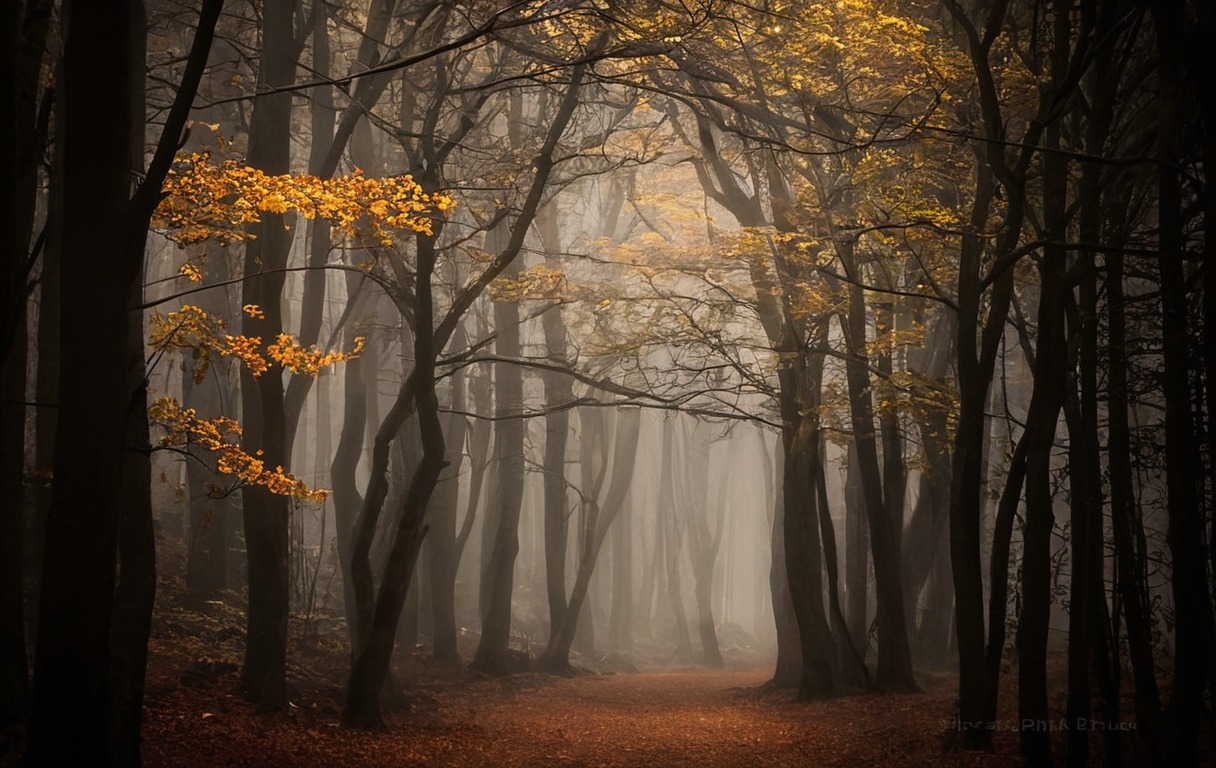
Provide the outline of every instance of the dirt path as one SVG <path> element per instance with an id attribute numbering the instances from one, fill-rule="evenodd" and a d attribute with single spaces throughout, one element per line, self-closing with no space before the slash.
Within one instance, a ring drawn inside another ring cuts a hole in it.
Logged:
<path id="1" fill-rule="evenodd" d="M 824 703 L 793 704 L 788 694 L 762 691 L 769 669 L 710 671 L 699 670 L 609 675 L 584 675 L 568 679 L 537 675 L 424 686 L 416 693 L 413 712 L 392 716 L 388 732 L 372 734 L 344 730 L 337 725 L 337 700 L 323 696 L 310 703 L 305 696 L 289 714 L 257 716 L 238 698 L 217 688 L 207 692 L 176 685 L 149 697 L 146 766 L 298 765 L 387 766 L 699 766 L 858 766 L 1017 765 L 992 756 L 961 759 L 940 754 L 952 702 L 947 689 L 906 696 L 855 696 Z"/>

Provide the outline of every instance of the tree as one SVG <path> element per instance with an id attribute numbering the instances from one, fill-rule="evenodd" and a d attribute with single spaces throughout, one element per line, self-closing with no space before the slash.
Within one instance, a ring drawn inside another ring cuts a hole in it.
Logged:
<path id="1" fill-rule="evenodd" d="M 134 109 L 142 84 L 143 6 L 128 3 L 117 9 L 71 3 L 64 9 L 64 60 L 57 105 L 61 131 L 56 141 L 56 190 L 63 219 L 56 223 L 63 262 L 62 289 L 63 365 L 57 400 L 61 423 L 55 451 L 56 474 L 48 530 L 30 715 L 26 739 L 27 759 L 36 763 L 103 763 L 131 759 L 132 722 L 112 732 L 111 707 L 110 692 L 124 681 L 111 678 L 112 629 L 124 482 L 139 482 L 124 472 L 127 452 L 140 449 L 125 444 L 132 396 L 128 367 L 130 299 L 136 292 L 148 225 L 204 67 L 221 2 L 208 2 L 203 8 L 186 69 L 152 161 L 133 197 L 128 193 L 128 174 L 134 163 L 143 116 Z M 77 111 L 103 121 L 102 128 L 77 119 Z M 129 640 L 146 643 L 146 635 Z"/>

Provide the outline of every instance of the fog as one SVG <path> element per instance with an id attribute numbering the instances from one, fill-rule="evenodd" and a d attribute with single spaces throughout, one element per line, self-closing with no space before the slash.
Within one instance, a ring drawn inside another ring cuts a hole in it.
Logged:
<path id="1" fill-rule="evenodd" d="M 5 723 L 26 724 L 30 760 L 138 763 L 146 670 L 218 664 L 258 712 L 289 711 L 308 664 L 327 669 L 344 726 L 380 730 L 433 675 L 515 676 L 761 670 L 766 689 L 803 703 L 866 693 L 922 695 L 953 691 L 949 750 L 992 750 L 1015 708 L 1017 747 L 1030 765 L 1051 765 L 1053 750 L 1081 766 L 1100 748 L 1109 764 L 1195 764 L 1208 741 L 1216 654 L 1212 502 L 1213 312 L 1212 73 L 1193 52 L 1213 23 L 1199 2 L 1149 9 L 1118 2 L 899 3 L 583 2 L 151 2 L 111 18 L 72 2 L 11 10 L 7 177 L 16 192 L 6 231 L 4 612 Z M 53 722 L 90 722 L 78 746 L 62 746 Z M 1089 739 L 1094 718 L 1138 733 Z M 226 641 L 214 658 L 161 651 Z"/>

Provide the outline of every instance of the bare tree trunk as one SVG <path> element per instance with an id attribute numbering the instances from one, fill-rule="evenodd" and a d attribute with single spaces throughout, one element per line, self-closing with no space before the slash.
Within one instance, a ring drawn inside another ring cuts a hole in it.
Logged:
<path id="1" fill-rule="evenodd" d="M 901 583 L 899 536 L 892 510 L 902 509 L 902 500 L 884 499 L 884 486 L 879 467 L 874 431 L 874 418 L 865 345 L 865 306 L 859 271 L 853 261 L 851 244 L 840 244 L 837 249 L 849 278 L 849 310 L 841 319 L 850 359 L 846 369 L 854 439 L 863 483 L 862 494 L 866 510 L 875 575 L 878 618 L 878 654 L 876 684 L 882 690 L 918 690 L 913 674 Z M 902 487 L 902 483 L 891 483 L 892 487 Z"/>
<path id="2" fill-rule="evenodd" d="M 543 482 L 544 492 L 544 551 L 550 634 L 551 638 L 562 622 L 567 608 L 566 587 L 565 583 L 569 509 L 567 480 L 565 472 L 569 419 L 568 404 L 574 400 L 571 377 L 558 372 L 546 372 L 542 375 L 546 403 Z M 567 334 L 561 313 L 561 305 L 557 304 L 549 308 L 541 318 L 548 360 L 557 365 L 567 365 Z M 556 200 L 541 211 L 537 221 L 537 226 L 548 260 L 556 268 L 560 267 L 561 242 Z"/>
<path id="3" fill-rule="evenodd" d="M 675 491 L 675 468 L 674 417 L 668 417 L 663 424 L 662 461 L 660 473 L 661 482 L 658 513 L 660 524 L 665 527 L 663 560 L 666 576 L 667 595 L 676 633 L 678 658 L 692 660 L 691 641 L 683 599 L 681 573 L 683 554 L 683 533 L 680 524 Z"/>
<path id="4" fill-rule="evenodd" d="M 467 423 L 463 413 L 466 409 L 465 376 L 463 369 L 457 369 L 450 378 L 450 406 L 453 411 L 444 417 L 444 430 L 446 450 L 445 467 L 432 499 L 428 516 L 429 532 L 425 544 L 430 566 L 430 579 L 434 659 L 444 665 L 457 666 L 460 661 L 457 648 L 457 626 L 455 606 L 455 584 L 458 561 L 456 524 L 460 476 L 462 472 Z M 458 326 L 452 340 L 452 349 L 461 350 L 467 343 L 462 325 Z"/>
<path id="5" fill-rule="evenodd" d="M 151 495 L 152 472 L 150 459 L 151 449 L 148 424 L 143 316 L 139 313 L 128 331 L 128 363 L 130 395 L 127 418 L 123 473 L 123 507 L 118 540 L 119 569 L 114 598 L 114 617 L 110 633 L 110 764 L 117 766 L 138 766 L 140 762 L 141 727 L 148 649 L 156 587 L 156 554 Z M 133 305 L 142 304 L 142 285 L 132 291 Z"/>
<path id="6" fill-rule="evenodd" d="M 1108 441 L 1111 523 L 1115 547 L 1115 570 L 1122 610 L 1127 622 L 1127 639 L 1133 678 L 1137 730 L 1151 764 L 1161 764 L 1162 715 L 1152 647 L 1150 602 L 1147 587 L 1142 577 L 1145 553 L 1137 551 L 1133 530 L 1136 512 L 1130 440 L 1126 329 L 1123 258 L 1122 253 L 1113 253 L 1107 258 L 1108 376 Z"/>
<path id="7" fill-rule="evenodd" d="M 859 650 L 864 660 L 868 652 L 868 603 L 869 557 L 870 550 L 868 525 L 866 521 L 864 502 L 861 497 L 862 479 L 855 445 L 850 443 L 847 450 L 844 496 L 846 515 L 846 624 L 851 641 Z"/>
<path id="8" fill-rule="evenodd" d="M 360 356 L 345 363 L 343 367 L 343 404 L 342 427 L 330 466 L 335 522 L 335 534 L 342 577 L 345 615 L 351 646 L 352 660 L 356 649 L 354 632 L 355 620 L 354 616 L 355 604 L 351 571 L 353 539 L 356 519 L 363 502 L 356 480 L 357 468 L 362 451 L 367 424 L 366 391 L 363 386 L 365 360 Z M 350 317 L 343 333 L 344 344 L 353 344 L 354 337 L 360 334 L 369 303 L 359 295 L 367 278 L 348 274 L 346 280 L 347 303 L 350 308 Z"/>
<path id="9" fill-rule="evenodd" d="M 131 2 L 108 6 L 71 2 L 64 7 L 64 60 L 57 82 L 60 117 L 70 112 L 92 115 L 90 121 L 60 120 L 56 156 L 62 252 L 61 369 L 56 400 L 59 422 L 54 452 L 54 484 L 47 530 L 31 708 L 26 734 L 26 759 L 32 765 L 103 764 L 109 760 L 109 711 L 110 635 L 115 586 L 129 392 L 127 370 L 129 303 L 142 255 L 129 252 L 129 173 L 132 166 L 132 98 L 142 83 L 131 64 L 133 16 L 143 8 Z"/>
<path id="10" fill-rule="evenodd" d="M 289 606 L 289 500 L 253 484 L 242 490 L 243 513 L 248 564 L 249 598 L 245 660 L 241 680 L 247 696 L 262 709 L 275 710 L 287 707 L 286 653 Z M 291 242 L 282 214 L 263 214 L 257 238 L 246 243 L 244 304 L 257 304 L 265 317 L 244 316 L 243 334 L 271 340 L 283 331 L 281 302 L 285 265 Z M 260 450 L 267 466 L 286 466 L 287 453 L 282 377 L 271 371 L 256 379 L 244 368 L 242 372 L 242 418 L 246 443 Z M 272 175 L 290 172 L 291 94 L 283 93 L 257 99 L 250 121 L 247 164 Z M 286 3 L 270 3 L 263 14 L 263 47 L 258 79 L 259 88 L 268 89 L 291 83 L 295 73 L 293 7 Z"/>
<path id="11" fill-rule="evenodd" d="M 1171 765 L 1197 765 L 1204 691 L 1210 678 L 1208 631 L 1211 626 L 1211 595 L 1203 553 L 1203 522 L 1194 482 L 1198 449 L 1195 443 L 1189 376 L 1191 372 L 1188 323 L 1189 303 L 1182 260 L 1184 248 L 1182 184 L 1179 169 L 1179 142 L 1189 115 L 1183 111 L 1179 42 L 1185 37 L 1185 22 L 1181 7 L 1151 7 L 1161 57 L 1162 107 L 1157 143 L 1159 211 L 1158 262 L 1161 287 L 1163 390 L 1165 405 L 1165 453 L 1167 482 L 1168 542 L 1172 560 L 1171 587 L 1175 618 L 1174 661 L 1167 715 L 1166 758 Z"/>
<path id="12" fill-rule="evenodd" d="M 24 594 L 26 523 L 25 473 L 26 401 L 29 330 L 27 318 L 31 288 L 30 271 L 40 249 L 45 254 L 45 235 L 31 243 L 38 193 L 38 159 L 43 157 L 50 100 L 43 95 L 46 105 L 40 110 L 38 101 L 45 42 L 50 20 L 49 4 L 27 3 L 24 14 L 19 3 L 8 3 L 1 12 L 0 25 L 5 31 L 5 48 L 0 61 L 0 98 L 10 106 L 0 118 L 0 179 L 6 179 L 10 205 L 0 206 L 0 254 L 4 271 L 3 304 L 0 308 L 2 378 L 0 382 L 0 407 L 3 413 L 0 441 L 0 497 L 6 501 L 0 515 L 0 724 L 16 723 L 26 712 L 29 691 Z"/>
<path id="13" fill-rule="evenodd" d="M 497 484 L 492 502 L 496 508 L 494 532 L 486 570 L 486 597 L 481 638 L 472 663 L 473 668 L 486 674 L 501 675 L 510 673 L 509 650 L 515 561 L 519 550 L 518 530 L 524 487 L 524 437 L 522 369 L 510 364 L 498 366 L 495 372 L 495 451 Z M 495 349 L 499 356 L 513 358 L 521 357 L 519 304 L 513 302 L 497 302 L 494 306 L 496 340 Z M 503 273 L 509 278 L 518 275 L 518 264 Z"/>
<path id="14" fill-rule="evenodd" d="M 1026 420 L 1026 464 L 1024 545 L 1022 559 L 1022 604 L 1017 633 L 1020 744 L 1028 765 L 1051 765 L 1050 730 L 1044 726 L 1050 718 L 1047 687 L 1047 644 L 1050 621 L 1052 535 L 1054 524 L 1051 464 L 1059 416 L 1063 403 L 1067 359 L 1064 332 L 1064 304 L 1067 253 L 1061 246 L 1046 245 L 1039 265 L 1040 285 L 1036 347 L 1034 351 L 1034 385 Z M 1043 218 L 1049 229 L 1064 226 L 1069 162 L 1059 153 L 1048 153 L 1043 159 Z M 1064 37 L 1055 41 L 1056 65 L 1062 53 L 1066 64 L 1068 52 L 1067 13 L 1058 12 L 1055 33 Z M 1044 140 L 1049 147 L 1059 147 L 1060 129 L 1055 124 L 1047 129 Z"/>
<path id="15" fill-rule="evenodd" d="M 551 630 L 548 644 L 540 662 L 540 667 L 562 673 L 569 673 L 569 653 L 573 645 L 590 584 L 602 546 L 615 520 L 621 513 L 633 476 L 640 430 L 640 409 L 622 409 L 617 414 L 611 470 L 611 479 L 601 507 L 593 497 L 590 502 L 594 508 L 588 518 L 589 530 L 584 538 L 574 585 L 565 611 L 559 624 Z"/>

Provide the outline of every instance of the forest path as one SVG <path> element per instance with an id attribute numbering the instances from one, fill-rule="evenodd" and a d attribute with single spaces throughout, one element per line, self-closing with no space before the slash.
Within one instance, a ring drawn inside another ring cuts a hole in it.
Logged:
<path id="1" fill-rule="evenodd" d="M 953 684 L 939 680 L 925 693 L 910 695 L 859 694 L 826 702 L 793 703 L 789 692 L 763 688 L 771 669 L 751 669 L 658 671 L 614 674 L 581 674 L 567 679 L 532 673 L 497 679 L 421 680 L 412 688 L 413 710 L 389 716 L 387 732 L 371 733 L 340 728 L 335 688 L 298 690 L 289 713 L 259 715 L 223 686 L 192 687 L 180 680 L 152 679 L 145 721 L 145 766 L 635 766 L 716 768 L 720 766 L 1018 766 L 1013 744 L 1000 755 L 942 755 L 943 735 L 949 728 L 954 696 Z"/>
<path id="2" fill-rule="evenodd" d="M 531 689 L 508 691 L 504 697 L 471 704 L 471 718 L 482 732 L 469 753 L 453 757 L 453 765 L 697 766 L 903 766 L 944 764 L 940 749 L 953 705 L 947 691 L 901 696 L 860 695 L 823 703 L 792 703 L 789 693 L 764 690 L 771 668 L 743 670 L 702 670 L 581 676 Z"/>

